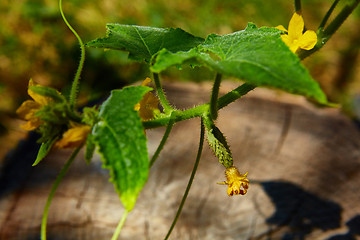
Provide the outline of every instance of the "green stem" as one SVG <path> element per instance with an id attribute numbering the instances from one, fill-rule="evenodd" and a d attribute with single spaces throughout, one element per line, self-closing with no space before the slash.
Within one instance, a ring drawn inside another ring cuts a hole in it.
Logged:
<path id="1" fill-rule="evenodd" d="M 335 33 L 347 18 L 354 10 L 360 2 L 360 0 L 353 0 L 351 3 L 346 5 L 338 15 L 328 26 L 325 30 L 324 29 L 323 35 L 325 42 Z"/>
<path id="2" fill-rule="evenodd" d="M 301 0 L 295 0 L 295 5 L 294 3 L 295 7 L 295 11 L 297 12 L 301 12 Z"/>
<path id="3" fill-rule="evenodd" d="M 205 128 L 202 119 L 201 124 L 201 130 L 200 137 L 199 146 L 195 163 L 194 164 L 192 172 L 188 183 L 182 199 L 175 217 L 169 230 L 164 240 L 167 240 L 169 237 L 172 231 L 175 226 L 178 219 L 181 213 L 181 212 L 186 200 L 193 181 L 199 164 L 202 152 L 204 140 L 205 130 Z"/>
<path id="4" fill-rule="evenodd" d="M 322 30 L 325 26 L 328 20 L 336 6 L 340 0 L 335 0 L 330 8 L 325 15 L 323 19 L 318 28 L 319 29 L 321 29 Z"/>
<path id="5" fill-rule="evenodd" d="M 220 109 L 240 98 L 256 87 L 250 84 L 245 83 L 230 92 L 219 98 L 217 102 L 218 109 Z M 207 104 L 200 105 L 190 109 L 182 111 L 176 111 L 176 116 L 174 121 L 177 122 L 189 119 L 196 117 L 201 117 L 209 111 L 209 103 L 205 103 Z M 166 116 L 153 120 L 143 122 L 143 126 L 147 129 L 159 127 L 168 125 L 172 117 Z"/>
<path id="6" fill-rule="evenodd" d="M 80 37 L 77 33 L 72 27 L 67 20 L 63 12 L 62 7 L 62 0 L 59 0 L 59 7 L 61 15 L 64 21 L 67 26 L 72 32 L 76 37 L 80 45 L 81 51 L 81 55 L 79 65 L 76 72 L 72 85 L 71 89 L 69 102 L 72 109 L 74 109 L 75 104 L 77 97 L 79 82 L 80 77 L 83 67 L 85 59 L 85 47 Z"/>
<path id="7" fill-rule="evenodd" d="M 162 139 L 157 149 L 151 159 L 150 164 L 149 162 L 149 167 L 153 167 L 152 166 L 158 157 L 166 142 L 170 133 L 175 122 L 175 113 L 177 112 L 173 112 L 172 116 L 167 126 L 166 130 Z"/>
<path id="8" fill-rule="evenodd" d="M 115 240 L 118 239 L 119 236 L 122 228 L 126 220 L 127 216 L 129 212 L 125 209 L 124 213 L 123 213 L 121 218 L 113 235 L 111 239 L 111 240 Z"/>
<path id="9" fill-rule="evenodd" d="M 221 74 L 217 73 L 216 76 L 213 87 L 210 100 L 210 115 L 213 120 L 216 120 L 218 116 L 218 103 L 217 103 L 219 92 L 222 76 Z"/>
<path id="10" fill-rule="evenodd" d="M 159 79 L 159 74 L 155 73 L 153 73 L 153 76 L 155 88 L 156 91 L 160 101 L 164 109 L 165 114 L 166 113 L 169 113 L 173 111 L 173 109 L 170 105 L 168 101 L 161 85 L 160 78 Z"/>
<path id="11" fill-rule="evenodd" d="M 70 166 L 79 152 L 81 148 L 81 147 L 76 148 L 70 157 L 65 164 L 58 175 L 52 187 L 47 200 L 46 204 L 44 208 L 42 220 L 41 229 L 41 240 L 46 240 L 46 231 L 47 219 L 50 206 L 55 193 L 60 183 L 64 176 L 67 172 Z"/>
<path id="12" fill-rule="evenodd" d="M 318 41 L 316 45 L 313 49 L 308 51 L 304 50 L 301 50 L 299 54 L 299 59 L 303 59 L 311 55 L 321 49 L 331 37 L 339 28 L 347 18 L 354 10 L 360 2 L 360 0 L 354 0 L 344 6 L 342 10 L 328 26 L 328 27 L 323 30 L 322 29 L 318 29 L 317 33 L 318 37 Z"/>

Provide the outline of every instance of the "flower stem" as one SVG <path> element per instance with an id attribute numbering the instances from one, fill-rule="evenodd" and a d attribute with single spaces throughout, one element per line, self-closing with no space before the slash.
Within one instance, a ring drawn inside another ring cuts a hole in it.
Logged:
<path id="1" fill-rule="evenodd" d="M 115 240 L 118 239 L 119 236 L 122 228 L 126 220 L 127 216 L 129 212 L 129 211 L 125 209 L 115 231 L 111 239 L 111 240 Z"/>
<path id="2" fill-rule="evenodd" d="M 341 12 L 336 17 L 328 26 L 326 29 L 324 29 L 323 35 L 325 43 L 333 34 L 334 34 L 347 18 L 350 15 L 360 2 L 360 0 L 354 0 L 350 3 L 346 5 L 345 5 Z"/>
<path id="3" fill-rule="evenodd" d="M 202 152 L 203 146 L 204 141 L 205 129 L 203 122 L 203 120 L 201 120 L 201 130 L 200 137 L 199 146 L 195 163 L 194 164 L 192 172 L 185 191 L 182 199 L 175 217 L 169 230 L 164 240 L 167 240 L 169 237 L 172 231 L 175 226 L 178 219 L 181 213 L 181 212 L 186 200 L 193 181 L 199 164 Z"/>
<path id="4" fill-rule="evenodd" d="M 313 49 L 308 51 L 304 50 L 300 51 L 299 56 L 301 60 L 311 55 L 321 49 L 331 37 L 339 28 L 347 18 L 354 10 L 360 2 L 360 0 L 353 0 L 347 2 L 349 3 L 345 5 L 341 11 L 335 18 L 328 26 L 328 27 L 323 30 L 319 28 L 317 33 L 318 37 L 318 41 L 314 48 Z"/>
<path id="5" fill-rule="evenodd" d="M 166 130 L 162 139 L 157 149 L 151 159 L 150 164 L 149 162 L 149 167 L 153 167 L 152 166 L 158 157 L 166 142 L 170 133 L 175 122 L 175 112 L 173 112 L 172 116 L 169 122 L 168 123 Z"/>
<path id="6" fill-rule="evenodd" d="M 160 101 L 164 109 L 165 114 L 166 113 L 169 113 L 173 111 L 173 109 L 170 105 L 168 101 L 161 85 L 160 78 L 159 79 L 159 74 L 155 73 L 153 73 L 153 76 L 155 88 L 156 91 Z"/>
<path id="7" fill-rule="evenodd" d="M 81 148 L 82 147 L 77 147 L 71 155 L 63 167 L 57 177 L 52 187 L 47 200 L 46 204 L 44 208 L 42 220 L 41 229 L 41 240 L 46 240 L 46 229 L 48 213 L 52 200 L 57 189 L 60 183 L 64 176 L 67 172 L 70 166 L 79 152 Z"/>
<path id="8" fill-rule="evenodd" d="M 295 0 L 295 5 L 294 3 L 295 7 L 295 11 L 297 12 L 301 12 L 301 0 Z"/>
<path id="9" fill-rule="evenodd" d="M 218 99 L 217 104 L 219 109 L 220 109 L 240 98 L 256 87 L 250 84 L 245 83 L 226 94 Z M 209 103 L 205 103 L 207 104 L 200 105 L 190 109 L 182 111 L 176 111 L 175 122 L 177 122 L 189 119 L 196 117 L 201 117 L 209 111 Z M 143 122 L 143 126 L 147 129 L 159 127 L 168 125 L 172 117 L 164 116 L 166 117 L 161 117 L 157 119 Z"/>
<path id="10" fill-rule="evenodd" d="M 222 76 L 221 74 L 217 73 L 216 76 L 213 86 L 213 87 L 210 100 L 210 115 L 213 120 L 216 120 L 218 115 L 218 103 L 217 103 L 219 92 Z"/>
<path id="11" fill-rule="evenodd" d="M 325 26 L 328 20 L 336 6 L 340 0 L 335 0 L 330 8 L 325 15 L 323 19 L 318 28 L 318 29 L 322 30 Z"/>
<path id="12" fill-rule="evenodd" d="M 70 106 L 73 110 L 74 108 L 77 97 L 79 83 L 81 72 L 82 71 L 85 59 L 85 47 L 81 38 L 80 37 L 67 20 L 63 12 L 62 7 L 62 0 L 59 0 L 59 7 L 61 15 L 65 23 L 69 29 L 70 29 L 77 39 L 80 45 L 81 53 L 79 65 L 76 72 L 72 85 L 69 100 Z"/>

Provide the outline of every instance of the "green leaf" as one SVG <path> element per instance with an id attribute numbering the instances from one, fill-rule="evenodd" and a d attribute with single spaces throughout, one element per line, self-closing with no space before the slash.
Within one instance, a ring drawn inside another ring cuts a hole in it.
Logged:
<path id="1" fill-rule="evenodd" d="M 323 104 L 327 104 L 327 100 L 325 95 L 320 88 L 317 82 L 313 80 L 309 73 L 301 63 L 299 58 L 293 53 L 290 50 L 280 38 L 280 31 L 274 28 L 270 28 L 266 27 L 258 28 L 253 24 L 249 24 L 245 30 L 221 36 L 214 34 L 209 35 L 203 44 L 186 52 L 179 52 L 175 53 L 165 50 L 160 51 L 156 58 L 156 62 L 151 68 L 152 71 L 158 73 L 165 70 L 171 66 L 189 63 L 195 63 L 206 66 L 219 73 L 236 77 L 249 83 L 258 86 L 263 86 L 272 87 L 284 90 L 291 93 L 303 95 L 314 99 Z"/>
<path id="2" fill-rule="evenodd" d="M 161 50 L 166 49 L 171 52 L 175 53 L 179 51 L 187 51 L 203 42 L 205 40 L 203 39 L 192 35 L 179 28 L 159 28 L 131 25 L 107 24 L 107 36 L 104 38 L 98 38 L 86 44 L 87 47 L 92 47 L 128 51 L 129 53 L 129 58 L 133 60 L 150 62 L 151 58 Z"/>
<path id="3" fill-rule="evenodd" d="M 50 151 L 55 142 L 58 140 L 58 136 L 54 137 L 41 144 L 40 148 L 38 152 L 37 157 L 32 166 L 36 166 L 41 161 L 45 158 Z"/>
<path id="4" fill-rule="evenodd" d="M 115 187 L 125 208 L 130 212 L 133 207 L 138 195 L 148 178 L 149 164 L 145 135 L 141 120 L 137 111 L 134 110 L 134 106 L 140 101 L 145 93 L 151 90 L 151 88 L 142 86 L 128 87 L 121 90 L 113 90 L 110 96 L 101 107 L 99 116 L 101 120 L 96 124 L 93 130 L 93 134 L 104 164 L 103 167 L 110 170 L 111 181 Z"/>

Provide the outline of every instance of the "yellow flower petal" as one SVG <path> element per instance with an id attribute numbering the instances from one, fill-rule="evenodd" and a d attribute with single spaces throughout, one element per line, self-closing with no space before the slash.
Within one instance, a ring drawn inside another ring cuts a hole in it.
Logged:
<path id="1" fill-rule="evenodd" d="M 287 32 L 287 28 L 286 30 L 285 27 L 281 25 L 278 26 L 274 28 L 276 28 L 276 29 Z"/>
<path id="2" fill-rule="evenodd" d="M 85 141 L 87 137 L 91 130 L 91 127 L 87 125 L 78 125 L 76 126 L 71 128 L 66 131 L 63 135 L 62 139 L 58 141 L 55 145 L 55 147 L 60 148 L 71 148 L 80 147 Z"/>
<path id="3" fill-rule="evenodd" d="M 304 22 L 303 17 L 299 14 L 295 12 L 292 17 L 289 23 L 288 32 L 289 37 L 292 39 L 299 39 L 302 35 L 303 29 L 304 31 Z"/>
<path id="4" fill-rule="evenodd" d="M 157 109 L 158 110 L 159 101 L 158 99 L 153 93 L 149 92 L 145 94 L 143 98 L 139 103 L 134 106 L 134 110 L 139 111 L 139 114 L 143 121 L 144 120 L 145 121 L 150 120 L 154 118 L 154 113 Z M 151 79 L 150 78 L 146 78 L 142 83 L 141 85 L 143 86 L 147 86 L 151 83 Z"/>
<path id="5" fill-rule="evenodd" d="M 317 35 L 314 31 L 308 30 L 299 38 L 298 43 L 300 48 L 306 50 L 311 50 L 316 45 L 317 41 Z"/>
<path id="6" fill-rule="evenodd" d="M 148 86 L 152 81 L 148 76 L 142 83 L 141 86 Z"/>
<path id="7" fill-rule="evenodd" d="M 39 117 L 36 117 L 32 118 L 25 123 L 25 124 L 19 126 L 23 129 L 27 131 L 31 131 L 34 130 L 40 126 L 43 122 Z"/>
<path id="8" fill-rule="evenodd" d="M 36 112 L 40 110 L 42 106 L 38 103 L 32 100 L 28 100 L 24 102 L 23 102 L 20 107 L 16 110 L 16 112 L 19 116 L 21 118 L 28 121 L 26 124 L 20 126 L 23 130 L 29 131 L 33 130 L 40 126 L 43 122 L 39 117 L 35 116 Z"/>
<path id="9" fill-rule="evenodd" d="M 42 105 L 47 105 L 50 101 L 51 103 L 52 99 L 48 97 L 42 96 L 36 93 L 29 88 L 32 86 L 40 86 L 36 84 L 35 84 L 33 80 L 31 78 L 29 81 L 28 90 L 28 94 L 32 99 L 33 97 L 34 101 Z"/>
<path id="10" fill-rule="evenodd" d="M 20 107 L 16 110 L 16 114 L 20 116 L 19 117 L 25 120 L 28 120 L 35 115 L 36 112 L 41 109 L 42 105 L 32 100 L 26 100 L 26 101 L 22 103 Z"/>
<path id="11" fill-rule="evenodd" d="M 304 21 L 301 15 L 295 12 L 292 17 L 289 23 L 289 25 L 288 34 L 281 35 L 281 37 L 283 41 L 290 49 L 293 53 L 294 53 L 300 48 L 307 50 L 309 50 L 313 48 L 316 44 L 317 40 L 317 36 L 315 32 L 313 31 L 306 31 L 304 35 L 303 33 L 304 25 Z M 283 26 L 279 25 L 279 26 L 275 27 L 280 30 L 286 31 L 286 30 Z"/>
<path id="12" fill-rule="evenodd" d="M 158 99 L 153 93 L 149 92 L 145 94 L 143 98 L 139 103 L 139 114 L 141 118 L 145 121 L 150 120 L 154 118 L 154 111 L 158 109 L 159 100 Z"/>
<path id="13" fill-rule="evenodd" d="M 247 192 L 248 187 L 249 189 L 249 180 L 245 178 L 247 177 L 247 173 L 243 175 L 241 174 L 240 173 L 236 167 L 233 166 L 226 169 L 225 173 L 227 180 L 227 181 L 219 184 L 223 184 L 228 185 L 227 193 L 229 196 L 238 195 L 245 195 Z"/>

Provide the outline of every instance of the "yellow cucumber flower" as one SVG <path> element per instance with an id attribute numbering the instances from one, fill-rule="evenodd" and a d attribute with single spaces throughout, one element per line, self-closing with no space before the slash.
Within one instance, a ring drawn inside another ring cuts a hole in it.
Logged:
<path id="1" fill-rule="evenodd" d="M 317 36 L 315 32 L 310 30 L 308 30 L 304 33 L 303 34 L 304 26 L 304 21 L 302 16 L 296 12 L 295 12 L 292 17 L 289 23 L 288 30 L 287 30 L 281 25 L 277 26 L 276 28 L 283 31 L 287 32 L 287 34 L 280 35 L 284 43 L 289 47 L 291 51 L 295 53 L 298 49 L 311 50 L 316 45 L 317 41 Z"/>
<path id="2" fill-rule="evenodd" d="M 65 132 L 64 133 L 62 137 L 59 141 L 55 143 L 55 147 L 60 148 L 72 148 L 79 147 L 85 142 L 87 137 L 91 130 L 91 127 L 87 125 L 80 125 L 72 124 L 72 127 Z"/>
<path id="3" fill-rule="evenodd" d="M 218 184 L 228 185 L 227 193 L 229 196 L 238 195 L 245 195 L 247 192 L 248 187 L 249 189 L 249 181 L 250 180 L 246 179 L 248 173 L 243 174 L 245 175 L 240 174 L 240 173 L 236 167 L 232 166 L 228 168 L 227 168 L 225 172 L 225 174 L 227 179 L 228 180 Z"/>
<path id="4" fill-rule="evenodd" d="M 154 111 L 158 110 L 158 106 L 159 102 L 158 98 L 152 93 L 151 92 L 147 92 L 139 103 L 135 105 L 134 109 L 139 112 L 140 117 L 145 121 L 150 120 L 154 118 Z M 151 79 L 150 78 L 146 78 L 142 83 L 141 86 L 147 86 L 151 83 Z"/>
<path id="5" fill-rule="evenodd" d="M 31 86 L 38 86 L 30 78 L 28 88 L 28 95 L 34 100 L 27 100 L 21 104 L 22 105 L 18 108 L 16 112 L 19 116 L 21 118 L 27 121 L 27 123 L 23 125 L 19 126 L 23 129 L 29 131 L 33 130 L 39 127 L 43 122 L 39 117 L 35 116 L 38 111 L 44 106 L 49 104 L 52 100 L 51 98 L 39 95 L 30 89 Z"/>

